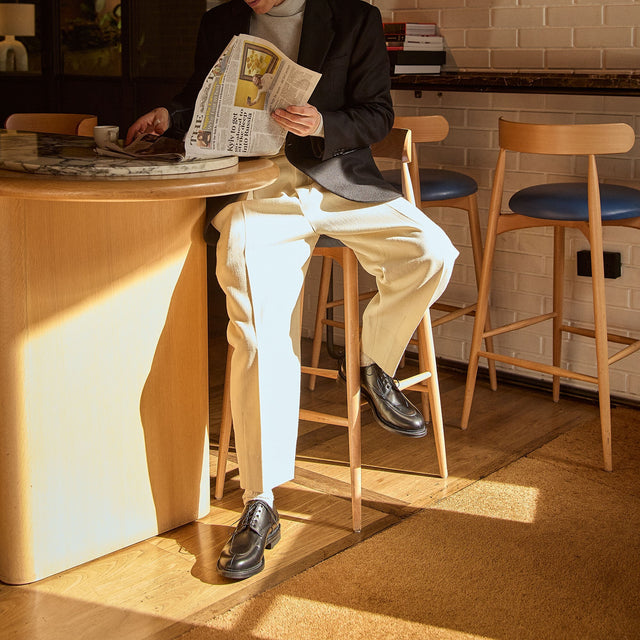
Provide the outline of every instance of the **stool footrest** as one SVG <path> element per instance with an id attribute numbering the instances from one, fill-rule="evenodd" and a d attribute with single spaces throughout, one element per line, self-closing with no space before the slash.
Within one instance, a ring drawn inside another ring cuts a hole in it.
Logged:
<path id="1" fill-rule="evenodd" d="M 598 380 L 597 377 L 591 376 L 573 371 L 563 368 L 514 357 L 506 356 L 494 353 L 479 351 L 477 357 L 483 357 L 531 370 L 552 375 L 579 380 L 585 382 L 597 384 Z"/>
<path id="2" fill-rule="evenodd" d="M 640 349 L 640 340 L 622 349 L 608 359 L 608 363 L 612 364 L 634 353 Z"/>
<path id="3" fill-rule="evenodd" d="M 565 332 L 592 338 L 595 338 L 595 329 L 581 328 L 570 325 L 562 325 L 561 330 Z M 607 333 L 607 340 L 610 342 L 629 345 L 635 344 L 638 340 L 638 339 L 628 336 L 624 336 L 612 333 Z"/>
<path id="4" fill-rule="evenodd" d="M 397 385 L 400 390 L 405 390 L 411 388 L 415 386 L 419 385 L 423 388 L 416 390 L 423 391 L 427 391 L 427 386 L 420 384 L 431 377 L 431 372 L 425 371 L 405 379 L 397 381 Z"/>
<path id="5" fill-rule="evenodd" d="M 537 324 L 557 317 L 557 313 L 553 312 L 535 316 L 485 331 L 482 334 L 483 338 L 491 337 Z"/>
<path id="6" fill-rule="evenodd" d="M 347 427 L 349 426 L 348 419 L 337 415 L 314 411 L 306 409 L 301 409 L 299 413 L 299 418 L 306 421 L 330 424 Z"/>
<path id="7" fill-rule="evenodd" d="M 437 311 L 441 311 L 446 313 L 446 315 L 440 317 L 432 320 L 432 328 L 436 327 L 461 317 L 469 315 L 475 315 L 475 311 L 477 306 L 477 302 L 464 307 L 458 307 L 442 303 L 434 303 L 431 308 Z"/>
<path id="8" fill-rule="evenodd" d="M 338 376 L 338 370 L 313 367 L 304 365 L 305 366 L 301 366 L 301 373 L 306 374 L 314 375 L 331 379 L 337 380 Z"/>

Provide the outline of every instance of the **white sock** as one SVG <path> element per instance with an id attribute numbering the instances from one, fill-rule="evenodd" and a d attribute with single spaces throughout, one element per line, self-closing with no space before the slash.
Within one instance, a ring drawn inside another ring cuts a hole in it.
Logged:
<path id="1" fill-rule="evenodd" d="M 369 357 L 369 356 L 362 352 L 361 354 L 360 361 L 360 365 L 363 367 L 368 366 L 375 363 L 374 360 Z"/>
<path id="2" fill-rule="evenodd" d="M 245 490 L 243 494 L 243 501 L 245 505 L 250 501 L 258 499 L 264 502 L 269 505 L 269 507 L 273 509 L 274 499 L 273 492 L 270 490 L 260 492 L 248 490 Z"/>

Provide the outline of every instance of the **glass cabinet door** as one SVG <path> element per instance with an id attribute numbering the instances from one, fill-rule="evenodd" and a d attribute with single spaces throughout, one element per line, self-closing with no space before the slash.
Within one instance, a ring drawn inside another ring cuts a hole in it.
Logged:
<path id="1" fill-rule="evenodd" d="M 63 73 L 69 75 L 114 76 L 120 76 L 122 68 L 122 43 L 121 4 L 119 0 L 60 0 L 60 21 L 63 67 Z"/>

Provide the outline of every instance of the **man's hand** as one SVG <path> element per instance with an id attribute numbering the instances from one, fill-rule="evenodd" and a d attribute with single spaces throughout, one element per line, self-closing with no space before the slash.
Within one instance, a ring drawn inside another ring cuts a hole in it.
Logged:
<path id="1" fill-rule="evenodd" d="M 142 134 L 152 133 L 158 135 L 163 133 L 170 127 L 170 118 L 168 110 L 162 106 L 151 111 L 137 119 L 128 130 L 125 141 L 125 145 L 129 144 L 138 136 Z"/>
<path id="2" fill-rule="evenodd" d="M 290 106 L 286 109 L 277 109 L 271 114 L 273 119 L 281 126 L 288 131 L 302 137 L 308 136 L 315 133 L 321 123 L 321 117 L 316 108 L 309 104 L 298 106 Z"/>

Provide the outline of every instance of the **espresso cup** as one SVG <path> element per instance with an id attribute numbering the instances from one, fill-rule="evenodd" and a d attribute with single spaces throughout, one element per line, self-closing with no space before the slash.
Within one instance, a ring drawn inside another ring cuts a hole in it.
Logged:
<path id="1" fill-rule="evenodd" d="M 94 138 L 95 142 L 98 147 L 105 147 L 111 144 L 117 144 L 119 132 L 119 127 L 112 125 L 100 125 L 94 127 Z"/>

